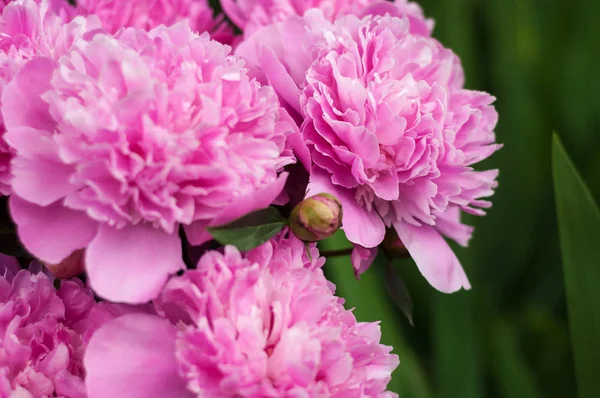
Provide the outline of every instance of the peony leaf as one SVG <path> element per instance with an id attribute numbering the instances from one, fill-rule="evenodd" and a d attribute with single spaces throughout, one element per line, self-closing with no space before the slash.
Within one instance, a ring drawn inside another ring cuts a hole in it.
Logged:
<path id="1" fill-rule="evenodd" d="M 386 264 L 385 285 L 390 297 L 393 301 L 407 318 L 412 327 L 414 326 L 413 319 L 413 303 L 407 287 L 401 276 L 393 266 L 392 262 L 388 259 Z"/>
<path id="2" fill-rule="evenodd" d="M 281 216 L 278 210 L 272 206 L 249 214 L 226 225 L 217 227 L 212 227 L 208 228 L 208 232 L 212 235 L 215 240 L 224 245 L 234 245 L 241 251 L 245 251 L 250 250 L 266 242 L 280 231 L 287 225 L 287 220 Z"/>
<path id="3" fill-rule="evenodd" d="M 577 381 L 580 398 L 591 398 L 600 397 L 600 382 L 598 382 L 598 369 L 600 369 L 600 279 L 600 212 L 588 188 L 566 153 L 556 133 L 553 138 L 552 151 L 552 164 L 561 250 L 569 317 L 569 321 Z"/>
<path id="4" fill-rule="evenodd" d="M 529 367 L 527 362 L 519 345 L 519 331 L 509 322 L 503 319 L 499 319 L 492 323 L 490 330 L 491 334 L 491 353 L 494 359 L 492 368 L 493 376 L 497 377 L 498 396 L 514 398 L 541 398 L 543 395 L 538 388 L 535 375 Z"/>

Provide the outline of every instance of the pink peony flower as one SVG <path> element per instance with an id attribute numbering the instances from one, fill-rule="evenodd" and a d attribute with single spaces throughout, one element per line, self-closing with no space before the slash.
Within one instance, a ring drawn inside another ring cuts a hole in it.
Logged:
<path id="1" fill-rule="evenodd" d="M 483 198 L 493 195 L 498 170 L 474 171 L 473 165 L 489 156 L 498 149 L 493 131 L 498 117 L 489 94 L 463 89 L 463 72 L 458 58 L 424 31 L 421 19 L 414 28 L 414 16 L 368 15 L 361 19 L 349 15 L 331 24 L 318 11 L 310 11 L 302 18 L 296 17 L 260 30 L 237 49 L 257 71 L 253 72 L 274 86 L 282 102 L 302 124 L 302 133 L 311 159 L 303 162 L 311 174 L 306 197 L 323 192 L 335 195 L 343 205 L 343 228 L 349 240 L 360 247 L 353 255 L 356 272 L 364 271 L 384 237 L 386 228 L 394 228 L 426 279 L 437 289 L 447 293 L 470 286 L 462 267 L 443 237 L 448 237 L 466 246 L 473 229 L 459 222 L 462 211 L 480 216 L 492 204 Z M 295 46 L 284 45 L 293 38 Z"/>
<path id="2" fill-rule="evenodd" d="M 369 5 L 363 8 L 357 16 L 362 17 L 369 15 L 374 16 L 383 16 L 387 14 L 394 17 L 406 17 L 409 21 L 409 30 L 411 34 L 416 34 L 430 36 L 434 27 L 434 20 L 426 18 L 419 4 L 405 0 L 396 0 L 392 1 L 380 0 L 370 1 Z"/>
<path id="3" fill-rule="evenodd" d="M 56 290 L 51 279 L 43 273 L 34 274 L 29 271 L 15 269 L 14 264 L 8 264 L 5 258 L 0 258 L 0 342 L 0 396 L 41 398 L 51 396 L 71 398 L 87 397 L 83 380 L 84 370 L 82 363 L 84 343 L 81 333 L 77 331 L 85 325 L 90 312 L 95 304 L 90 290 L 84 288 L 80 280 L 62 281 L 60 289 Z"/>
<path id="4" fill-rule="evenodd" d="M 24 64 L 31 59 L 38 56 L 46 56 L 56 59 L 66 52 L 73 42 L 88 30 L 99 27 L 99 22 L 94 18 L 85 19 L 78 18 L 67 24 L 70 14 L 69 5 L 65 2 L 57 0 L 38 1 L 30 0 L 21 0 L 17 1 L 0 3 L 1 14 L 0 19 L 0 96 L 8 84 Z M 12 151 L 3 139 L 5 128 L 3 119 L 0 114 L 0 195 L 8 195 L 11 191 L 11 185 L 10 160 L 12 156 Z"/>
<path id="5" fill-rule="evenodd" d="M 269 206 L 281 191 L 287 175 L 277 172 L 293 158 L 284 148 L 289 122 L 279 123 L 280 111 L 274 91 L 248 78 L 240 60 L 228 55 L 229 47 L 210 40 L 207 33 L 198 37 L 183 23 L 169 28 L 161 27 L 149 32 L 132 29 L 123 30 L 116 38 L 102 33 L 76 43 L 73 50 L 56 62 L 47 58 L 36 59 L 25 66 L 5 91 L 3 98 L 8 142 L 16 153 L 12 163 L 14 178 L 10 207 L 20 238 L 30 252 L 46 263 L 57 264 L 78 249 L 87 248 L 84 260 L 91 287 L 101 296 L 114 301 L 133 303 L 147 302 L 158 294 L 169 275 L 183 268 L 179 227 L 184 225 L 191 244 L 200 244 L 213 238 L 206 231 L 207 226 L 224 224 L 252 211 Z"/>
<path id="6" fill-rule="evenodd" d="M 120 28 L 127 27 L 149 30 L 162 25 L 170 26 L 186 19 L 193 31 L 198 33 L 209 32 L 212 38 L 226 44 L 231 44 L 233 40 L 233 30 L 226 23 L 223 16 L 214 17 L 212 8 L 207 0 L 77 0 L 77 11 L 84 15 L 97 15 L 100 19 L 104 28 L 111 33 L 116 33 Z"/>
<path id="7" fill-rule="evenodd" d="M 322 10 L 326 18 L 331 21 L 342 15 L 358 12 L 364 7 L 370 3 L 376 2 L 379 0 L 221 0 L 221 5 L 224 11 L 227 15 L 244 33 L 245 37 L 248 37 L 258 29 L 276 22 L 280 22 L 291 16 L 297 15 L 301 16 L 308 10 L 314 8 Z"/>
<path id="8" fill-rule="evenodd" d="M 91 398 L 122 396 L 137 398 L 162 396 L 179 397 L 209 396 L 214 397 L 391 397 L 396 395 L 385 391 L 391 372 L 398 364 L 397 356 L 389 353 L 391 348 L 379 344 L 380 332 L 378 323 L 358 323 L 352 313 L 344 309 L 343 300 L 333 295 L 334 287 L 326 280 L 320 268 L 323 262 L 313 245 L 311 262 L 307 257 L 303 243 L 294 238 L 280 237 L 243 256 L 232 246 L 225 247 L 224 253 L 209 252 L 202 257 L 197 268 L 171 280 L 167 285 L 157 305 L 162 316 L 126 315 L 103 325 L 91 339 L 84 361 L 88 374 L 86 384 Z"/>

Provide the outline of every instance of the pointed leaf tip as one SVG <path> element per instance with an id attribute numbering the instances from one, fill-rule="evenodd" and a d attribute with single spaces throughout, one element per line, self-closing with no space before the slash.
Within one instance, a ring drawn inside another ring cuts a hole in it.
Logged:
<path id="1" fill-rule="evenodd" d="M 247 251 L 259 246 L 273 237 L 287 225 L 287 220 L 281 216 L 278 210 L 272 206 L 268 208 L 256 211 L 230 223 L 222 226 L 208 228 L 208 232 L 212 235 L 215 240 L 224 245 L 232 245 L 241 251 Z"/>
<path id="2" fill-rule="evenodd" d="M 600 252 L 600 211 L 583 179 L 569 157 L 556 132 L 553 137 L 552 150 L 552 166 L 561 251 L 569 317 L 569 322 L 579 394 L 579 398 L 592 398 L 600 396 L 600 384 L 597 379 L 597 371 L 600 367 L 600 294 L 600 268 L 599 264 Z"/>

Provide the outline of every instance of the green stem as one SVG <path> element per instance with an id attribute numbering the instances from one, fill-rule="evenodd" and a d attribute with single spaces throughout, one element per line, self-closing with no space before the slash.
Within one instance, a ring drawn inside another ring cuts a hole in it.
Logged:
<path id="1" fill-rule="evenodd" d="M 337 257 L 349 255 L 352 253 L 353 248 L 346 248 L 348 249 L 343 249 L 327 251 L 322 251 L 320 252 L 321 256 L 328 257 Z"/>

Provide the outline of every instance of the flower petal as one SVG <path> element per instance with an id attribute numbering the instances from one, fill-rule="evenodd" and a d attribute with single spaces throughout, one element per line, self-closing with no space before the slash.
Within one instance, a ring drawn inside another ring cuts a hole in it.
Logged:
<path id="1" fill-rule="evenodd" d="M 50 82 L 52 74 L 56 66 L 56 62 L 48 58 L 40 57 L 28 62 L 6 88 L 2 96 L 2 111 L 6 128 L 8 130 L 18 126 L 27 126 L 48 131 L 54 131 L 55 123 L 49 112 L 49 108 L 48 103 L 41 99 L 40 95 L 45 92 L 51 87 Z"/>
<path id="2" fill-rule="evenodd" d="M 11 164 L 13 177 L 12 184 L 13 191 L 26 200 L 42 206 L 48 205 L 66 196 L 77 188 L 69 180 L 73 171 L 72 167 L 63 163 L 57 155 L 57 150 L 49 132 L 26 127 L 17 127 L 7 132 L 5 136 L 7 142 L 18 151 Z"/>
<path id="3" fill-rule="evenodd" d="M 29 252 L 43 261 L 54 264 L 59 263 L 77 249 L 85 248 L 97 232 L 97 223 L 89 218 L 85 213 L 65 208 L 61 203 L 57 202 L 45 207 L 30 203 L 13 194 L 10 199 L 10 205 L 11 215 L 18 227 L 18 233 L 19 237 Z"/>
<path id="4" fill-rule="evenodd" d="M 148 224 L 140 224 L 119 229 L 106 225 L 101 226 L 97 235 L 90 244 L 86 252 L 85 263 L 91 287 L 99 295 L 108 300 L 133 304 L 144 303 L 156 297 L 170 275 L 185 267 L 182 258 L 181 240 L 177 234 L 169 234 Z"/>
<path id="5" fill-rule="evenodd" d="M 179 377 L 177 366 L 175 341 L 177 329 L 165 319 L 156 316 L 143 314 L 128 314 L 110 321 L 101 327 L 91 338 L 84 357 L 84 364 L 86 371 L 86 387 L 90 398 L 120 397 L 139 398 L 169 397 L 175 398 L 194 397 L 192 393 L 187 390 L 185 381 Z"/>
<path id="6" fill-rule="evenodd" d="M 467 277 L 459 261 L 448 244 L 440 234 L 433 227 L 426 225 L 416 226 L 403 222 L 398 222 L 393 224 L 399 237 L 407 249 L 414 260 L 420 272 L 431 285 L 438 290 L 445 293 L 452 293 L 462 288 L 470 289 L 470 285 Z"/>
<path id="7" fill-rule="evenodd" d="M 375 259 L 377 255 L 378 251 L 377 247 L 373 248 L 366 248 L 359 245 L 355 245 L 352 251 L 351 256 L 351 260 L 357 279 L 364 272 L 368 269 Z"/>

